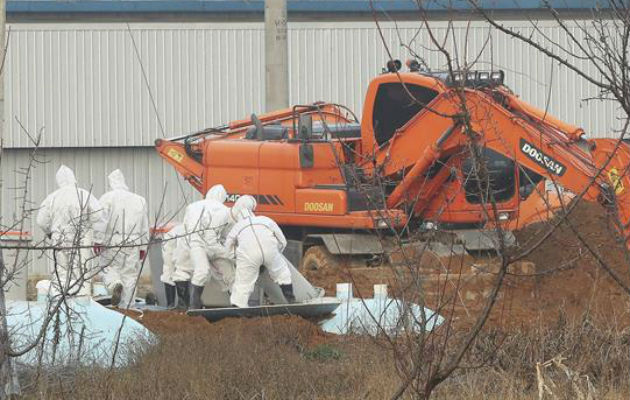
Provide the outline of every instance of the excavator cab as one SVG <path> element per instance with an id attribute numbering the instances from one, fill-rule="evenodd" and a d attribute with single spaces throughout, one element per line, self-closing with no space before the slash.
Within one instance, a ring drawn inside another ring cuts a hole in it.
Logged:
<path id="1" fill-rule="evenodd" d="M 414 208 L 417 199 L 410 199 L 412 213 L 447 229 L 479 229 L 492 226 L 490 198 L 491 193 L 499 209 L 498 222 L 507 224 L 517 220 L 510 227 L 520 227 L 535 220 L 531 218 L 521 219 L 519 214 L 531 216 L 551 204 L 560 205 L 557 194 L 544 190 L 543 176 L 518 163 L 513 159 L 490 148 L 483 148 L 481 156 L 485 159 L 489 178 L 487 183 L 478 181 L 473 161 L 466 149 L 456 154 L 445 154 L 433 163 L 421 179 L 422 192 L 429 193 L 431 197 L 420 207 Z M 385 172 L 393 178 L 391 188 L 385 189 L 386 195 L 390 195 L 406 171 L 418 159 L 418 151 L 410 148 L 393 150 L 398 136 L 411 134 L 416 137 L 414 145 L 418 148 L 430 147 L 433 143 L 423 141 L 423 136 L 437 129 L 443 129 L 435 121 L 432 103 L 436 98 L 444 95 L 452 85 L 464 78 L 450 79 L 450 75 L 438 74 L 402 73 L 383 74 L 372 81 L 367 93 L 362 123 L 362 141 L 363 155 L 367 160 L 379 152 L 388 153 L 388 157 L 375 160 Z M 504 75 L 501 71 L 469 73 L 465 84 L 477 88 L 502 84 Z M 364 161 L 364 167 L 370 163 Z"/>

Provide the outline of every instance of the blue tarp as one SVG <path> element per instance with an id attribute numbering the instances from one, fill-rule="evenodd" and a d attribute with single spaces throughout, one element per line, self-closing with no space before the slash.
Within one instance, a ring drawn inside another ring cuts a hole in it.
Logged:
<path id="1" fill-rule="evenodd" d="M 124 315 L 103 306 L 90 299 L 84 298 L 69 299 L 57 315 L 47 327 L 45 337 L 41 344 L 15 360 L 18 365 L 34 366 L 41 365 L 48 367 L 67 366 L 92 366 L 109 367 L 112 363 L 115 347 L 118 342 L 114 366 L 125 366 L 145 348 L 156 341 L 154 335 L 138 322 L 128 317 L 123 320 Z M 7 304 L 7 321 L 13 349 L 18 351 L 33 341 L 39 334 L 49 306 L 49 302 L 12 301 Z"/>

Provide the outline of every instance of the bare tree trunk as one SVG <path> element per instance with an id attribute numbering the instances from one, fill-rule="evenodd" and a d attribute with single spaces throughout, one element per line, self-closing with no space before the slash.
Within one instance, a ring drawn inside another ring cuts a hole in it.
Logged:
<path id="1" fill-rule="evenodd" d="M 7 398 L 7 390 L 6 390 L 11 379 L 11 372 L 9 366 L 8 348 L 9 344 L 9 339 L 6 316 L 6 306 L 5 302 L 4 289 L 0 287 L 0 398 Z M 0 281 L 4 280 L 5 272 L 5 266 L 2 251 L 0 251 Z"/>
<path id="2" fill-rule="evenodd" d="M 20 388 L 15 369 L 14 369 L 12 360 L 9 355 L 10 347 L 10 340 L 9 336 L 6 316 L 7 312 L 4 289 L 4 284 L 0 289 L 0 398 L 3 399 L 13 395 L 20 394 Z M 0 251 L 0 282 L 5 280 L 6 271 L 2 251 Z"/>

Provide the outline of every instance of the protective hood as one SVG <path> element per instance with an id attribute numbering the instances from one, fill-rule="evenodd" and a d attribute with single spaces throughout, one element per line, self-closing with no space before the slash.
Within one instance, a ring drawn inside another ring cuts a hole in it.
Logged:
<path id="1" fill-rule="evenodd" d="M 125 179 L 123 174 L 118 168 L 110 173 L 108 177 L 109 185 L 112 190 L 122 190 L 129 191 L 129 189 L 125 182 Z"/>
<path id="2" fill-rule="evenodd" d="M 68 167 L 64 165 L 61 165 L 56 174 L 56 181 L 59 188 L 71 185 L 75 185 L 77 182 L 74 174 L 72 170 Z"/>
<path id="3" fill-rule="evenodd" d="M 210 200 L 215 200 L 221 203 L 225 203 L 227 199 L 227 193 L 223 185 L 219 184 L 218 184 L 211 187 L 206 194 L 205 199 Z"/>
<path id="4" fill-rule="evenodd" d="M 255 198 L 249 195 L 245 195 L 238 198 L 233 207 L 231 211 L 234 218 L 238 221 L 245 218 L 249 216 L 254 216 L 253 212 L 257 205 Z"/>

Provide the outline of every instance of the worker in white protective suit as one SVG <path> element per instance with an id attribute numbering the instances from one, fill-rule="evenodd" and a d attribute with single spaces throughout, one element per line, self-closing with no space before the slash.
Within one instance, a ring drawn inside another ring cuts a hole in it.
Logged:
<path id="1" fill-rule="evenodd" d="M 178 277 L 178 270 L 190 270 L 189 249 L 185 239 L 185 231 L 183 223 L 178 223 L 166 233 L 163 238 L 162 250 L 163 262 L 163 271 L 160 278 L 164 285 L 167 303 L 167 308 L 175 308 L 176 291 L 176 281 Z M 189 293 L 185 293 L 188 297 L 183 298 L 177 295 L 177 304 L 178 308 L 187 308 L 189 300 Z M 179 281 L 187 281 L 185 277 Z"/>
<path id="2" fill-rule="evenodd" d="M 270 276 L 280 287 L 284 296 L 289 303 L 295 302 L 291 277 L 291 272 L 286 259 L 282 253 L 287 244 L 286 238 L 277 224 L 270 218 L 263 216 L 255 216 L 253 212 L 256 206 L 256 200 L 251 196 L 242 196 L 236 202 L 232 210 L 238 221 L 232 228 L 226 238 L 225 245 L 227 251 L 236 255 L 236 266 L 235 277 L 230 300 L 233 305 L 240 308 L 247 307 L 249 298 L 253 291 L 260 272 L 260 267 L 264 266 L 268 271 Z"/>
<path id="3" fill-rule="evenodd" d="M 104 227 L 104 221 L 101 203 L 91 193 L 78 187 L 76 179 L 72 170 L 63 164 L 56 173 L 57 190 L 47 196 L 41 204 L 36 218 L 36 222 L 57 249 L 53 250 L 53 269 L 51 273 L 51 295 L 82 296 L 91 294 L 91 279 L 96 275 L 98 270 L 91 264 L 95 257 L 91 248 L 94 244 L 94 237 L 102 234 Z"/>
<path id="4" fill-rule="evenodd" d="M 140 263 L 146 256 L 149 238 L 149 228 L 147 204 L 145 198 L 130 191 L 120 170 L 116 169 L 108 175 L 108 179 L 111 190 L 103 195 L 100 199 L 107 222 L 104 238 L 104 250 L 101 259 L 101 265 L 104 269 L 104 284 L 112 296 L 112 305 L 127 309 L 135 304 L 136 287 Z"/>
<path id="5" fill-rule="evenodd" d="M 189 248 L 190 264 L 192 270 L 185 271 L 178 267 L 176 282 L 186 275 L 191 282 L 190 291 L 190 301 L 189 308 L 194 309 L 202 308 L 201 297 L 206 283 L 211 276 L 220 283 L 224 291 L 228 291 L 233 281 L 233 263 L 222 244 L 222 234 L 229 221 L 229 209 L 223 204 L 227 198 L 227 193 L 223 185 L 214 185 L 207 193 L 204 199 L 190 204 L 186 209 L 184 219 L 184 226 L 186 234 L 186 242 Z"/>

